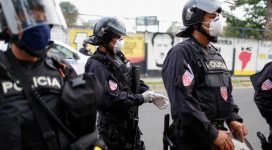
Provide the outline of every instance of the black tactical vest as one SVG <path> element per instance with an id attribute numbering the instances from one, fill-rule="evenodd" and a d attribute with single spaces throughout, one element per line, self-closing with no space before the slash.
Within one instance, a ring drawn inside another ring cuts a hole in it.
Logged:
<path id="1" fill-rule="evenodd" d="M 220 54 L 217 49 L 215 49 L 211 44 L 208 49 L 209 50 L 204 50 L 200 45 L 194 44 L 198 47 L 192 46 L 199 67 L 198 74 L 196 78 L 196 82 L 194 91 L 194 95 L 200 102 L 200 106 L 202 111 L 206 113 L 207 116 L 211 121 L 219 119 L 226 119 L 229 117 L 232 110 L 231 102 L 232 98 L 231 93 L 231 84 L 229 71 L 224 60 Z"/>
<path id="2" fill-rule="evenodd" d="M 118 86 L 122 89 L 120 90 L 131 91 L 131 67 L 129 63 L 129 61 L 127 64 L 122 61 L 121 58 L 116 55 L 112 56 L 113 57 L 103 55 L 99 53 L 96 53 L 92 56 L 91 57 L 93 58 L 100 61 L 101 62 L 107 67 L 109 71 L 111 76 L 116 79 L 118 83 L 121 86 Z"/>
<path id="3" fill-rule="evenodd" d="M 47 150 L 47 146 L 43 139 L 41 130 L 34 117 L 33 111 L 30 106 L 29 102 L 23 93 L 20 84 L 11 72 L 12 72 L 12 67 L 9 62 L 6 58 L 6 54 L 1 52 L 0 55 L 0 121 L 0 150 L 7 150 Z M 32 81 L 32 85 L 40 94 L 43 98 L 48 107 L 58 115 L 59 115 L 59 100 L 64 83 L 64 81 L 57 70 L 52 63 L 52 59 L 47 59 L 44 61 L 40 61 L 38 65 L 34 68 L 30 70 L 26 70 L 26 75 L 30 77 Z M 52 130 L 57 130 L 51 123 Z"/>

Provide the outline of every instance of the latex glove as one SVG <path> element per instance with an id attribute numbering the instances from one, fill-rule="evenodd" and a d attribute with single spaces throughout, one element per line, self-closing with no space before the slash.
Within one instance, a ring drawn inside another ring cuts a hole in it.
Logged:
<path id="1" fill-rule="evenodd" d="M 158 107 L 160 109 L 164 109 L 168 106 L 169 102 L 169 99 L 165 96 L 164 95 L 155 93 L 155 97 L 153 99 L 153 101 L 152 101 L 154 105 Z"/>
<path id="2" fill-rule="evenodd" d="M 147 90 L 149 91 L 146 91 L 143 93 L 142 94 L 144 98 L 144 102 L 152 102 L 155 96 L 155 93 L 153 91 Z"/>

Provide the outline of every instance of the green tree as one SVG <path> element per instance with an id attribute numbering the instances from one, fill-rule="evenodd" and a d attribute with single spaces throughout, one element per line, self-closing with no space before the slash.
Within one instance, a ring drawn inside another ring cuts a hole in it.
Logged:
<path id="1" fill-rule="evenodd" d="M 258 38 L 263 38 L 265 32 L 264 31 L 266 28 L 266 23 L 267 23 L 266 19 L 267 5 L 267 1 L 272 1 L 270 0 L 237 0 L 235 8 L 231 9 L 234 10 L 238 8 L 243 8 L 245 14 L 242 18 L 238 18 L 233 15 L 229 13 L 225 13 L 223 14 L 227 19 L 226 18 L 227 26 L 224 35 L 227 36 L 232 37 L 253 38 L 260 39 Z"/>
<path id="2" fill-rule="evenodd" d="M 66 22 L 68 26 L 72 26 L 76 25 L 78 17 L 78 10 L 75 5 L 69 2 L 61 2 L 60 5 L 62 11 L 64 15 Z"/>

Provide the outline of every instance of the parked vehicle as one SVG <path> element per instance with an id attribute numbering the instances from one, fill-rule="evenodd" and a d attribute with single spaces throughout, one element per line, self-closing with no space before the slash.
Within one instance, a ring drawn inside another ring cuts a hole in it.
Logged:
<path id="1" fill-rule="evenodd" d="M 64 58 L 75 70 L 78 74 L 80 74 L 84 73 L 85 69 L 85 65 L 89 57 L 89 56 L 84 55 L 77 50 L 65 43 L 60 41 L 54 40 L 53 39 L 54 43 L 53 47 L 49 50 L 48 55 L 54 54 L 58 55 Z M 3 42 L 4 41 L 0 41 L 0 50 L 3 51 L 7 50 L 8 44 Z"/>
<path id="2" fill-rule="evenodd" d="M 78 74 L 80 74 L 84 73 L 85 69 L 85 65 L 89 57 L 82 54 L 77 50 L 76 50 L 70 46 L 65 43 L 58 41 L 54 40 L 54 46 L 50 49 L 49 54 L 56 54 L 64 58 L 75 70 Z"/>

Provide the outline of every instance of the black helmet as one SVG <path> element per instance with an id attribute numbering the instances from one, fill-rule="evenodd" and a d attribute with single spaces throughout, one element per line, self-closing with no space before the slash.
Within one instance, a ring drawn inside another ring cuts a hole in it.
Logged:
<path id="1" fill-rule="evenodd" d="M 210 13 L 216 12 L 216 11 L 220 13 L 222 10 L 220 6 L 221 2 L 218 0 L 188 0 L 183 9 L 182 14 L 182 18 L 184 27 L 181 29 L 182 30 L 175 35 L 178 37 L 188 37 L 190 34 L 192 30 L 192 26 L 201 23 L 202 20 L 205 12 Z"/>
<path id="2" fill-rule="evenodd" d="M 108 44 L 112 38 L 112 37 L 117 36 L 121 36 L 119 37 L 126 35 L 126 28 L 123 22 L 122 22 L 118 19 L 114 17 L 103 17 L 95 24 L 94 29 L 93 35 L 91 36 L 87 39 L 84 41 L 86 42 L 93 45 L 97 45 L 101 43 L 106 44 Z"/>

